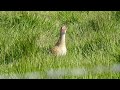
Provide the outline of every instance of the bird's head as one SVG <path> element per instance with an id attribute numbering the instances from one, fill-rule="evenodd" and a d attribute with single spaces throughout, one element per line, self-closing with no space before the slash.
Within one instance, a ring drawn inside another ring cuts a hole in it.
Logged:
<path id="1" fill-rule="evenodd" d="M 67 27 L 66 26 L 62 26 L 60 32 L 62 33 L 60 34 L 65 34 L 67 30 Z"/>

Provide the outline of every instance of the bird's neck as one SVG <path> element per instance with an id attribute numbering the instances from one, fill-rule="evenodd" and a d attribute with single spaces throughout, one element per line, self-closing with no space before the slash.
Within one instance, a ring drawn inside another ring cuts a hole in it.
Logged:
<path id="1" fill-rule="evenodd" d="M 65 46 L 65 32 L 64 34 L 60 34 L 59 41 L 61 46 Z"/>

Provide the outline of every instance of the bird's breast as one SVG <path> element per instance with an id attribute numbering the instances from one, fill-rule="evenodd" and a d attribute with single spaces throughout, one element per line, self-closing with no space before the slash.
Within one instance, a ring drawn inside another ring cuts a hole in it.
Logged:
<path id="1" fill-rule="evenodd" d="M 66 47 L 61 47 L 61 49 L 60 49 L 58 54 L 61 55 L 66 55 L 67 50 Z"/>
<path id="2" fill-rule="evenodd" d="M 65 55 L 66 55 L 67 50 L 66 47 L 61 47 L 57 46 L 52 49 L 52 53 L 53 53 L 58 56 Z"/>

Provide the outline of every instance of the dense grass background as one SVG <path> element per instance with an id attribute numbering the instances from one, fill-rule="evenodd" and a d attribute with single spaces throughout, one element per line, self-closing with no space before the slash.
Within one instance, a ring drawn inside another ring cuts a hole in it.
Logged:
<path id="1" fill-rule="evenodd" d="M 55 11 L 41 11 L 37 12 L 33 11 L 1 11 L 0 14 L 0 78 L 62 78 L 66 79 L 83 78 L 87 79 L 96 78 L 102 79 L 105 78 L 115 78 L 120 79 L 120 12 L 112 11 Z M 66 56 L 62 57 L 55 57 L 49 52 L 49 48 L 53 47 L 57 40 L 59 36 L 59 31 L 60 27 L 65 24 L 67 25 L 68 29 L 66 36 L 66 43 L 68 51 Z"/>

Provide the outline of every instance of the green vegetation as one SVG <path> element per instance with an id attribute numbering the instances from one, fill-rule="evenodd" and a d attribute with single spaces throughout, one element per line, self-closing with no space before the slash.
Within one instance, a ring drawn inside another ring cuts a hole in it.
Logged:
<path id="1" fill-rule="evenodd" d="M 1 11 L 0 14 L 0 78 L 36 78 L 44 79 L 45 78 L 52 78 L 75 79 L 104 79 L 102 78 L 111 79 L 120 79 L 120 22 L 120 12 L 112 11 L 55 11 Z M 51 54 L 49 50 L 56 42 L 59 37 L 59 31 L 60 27 L 65 24 L 66 24 L 68 28 L 66 35 L 67 55 L 62 57 L 56 57 Z M 117 64 L 117 71 L 115 68 Z M 77 73 L 79 74 L 74 74 Z"/>

